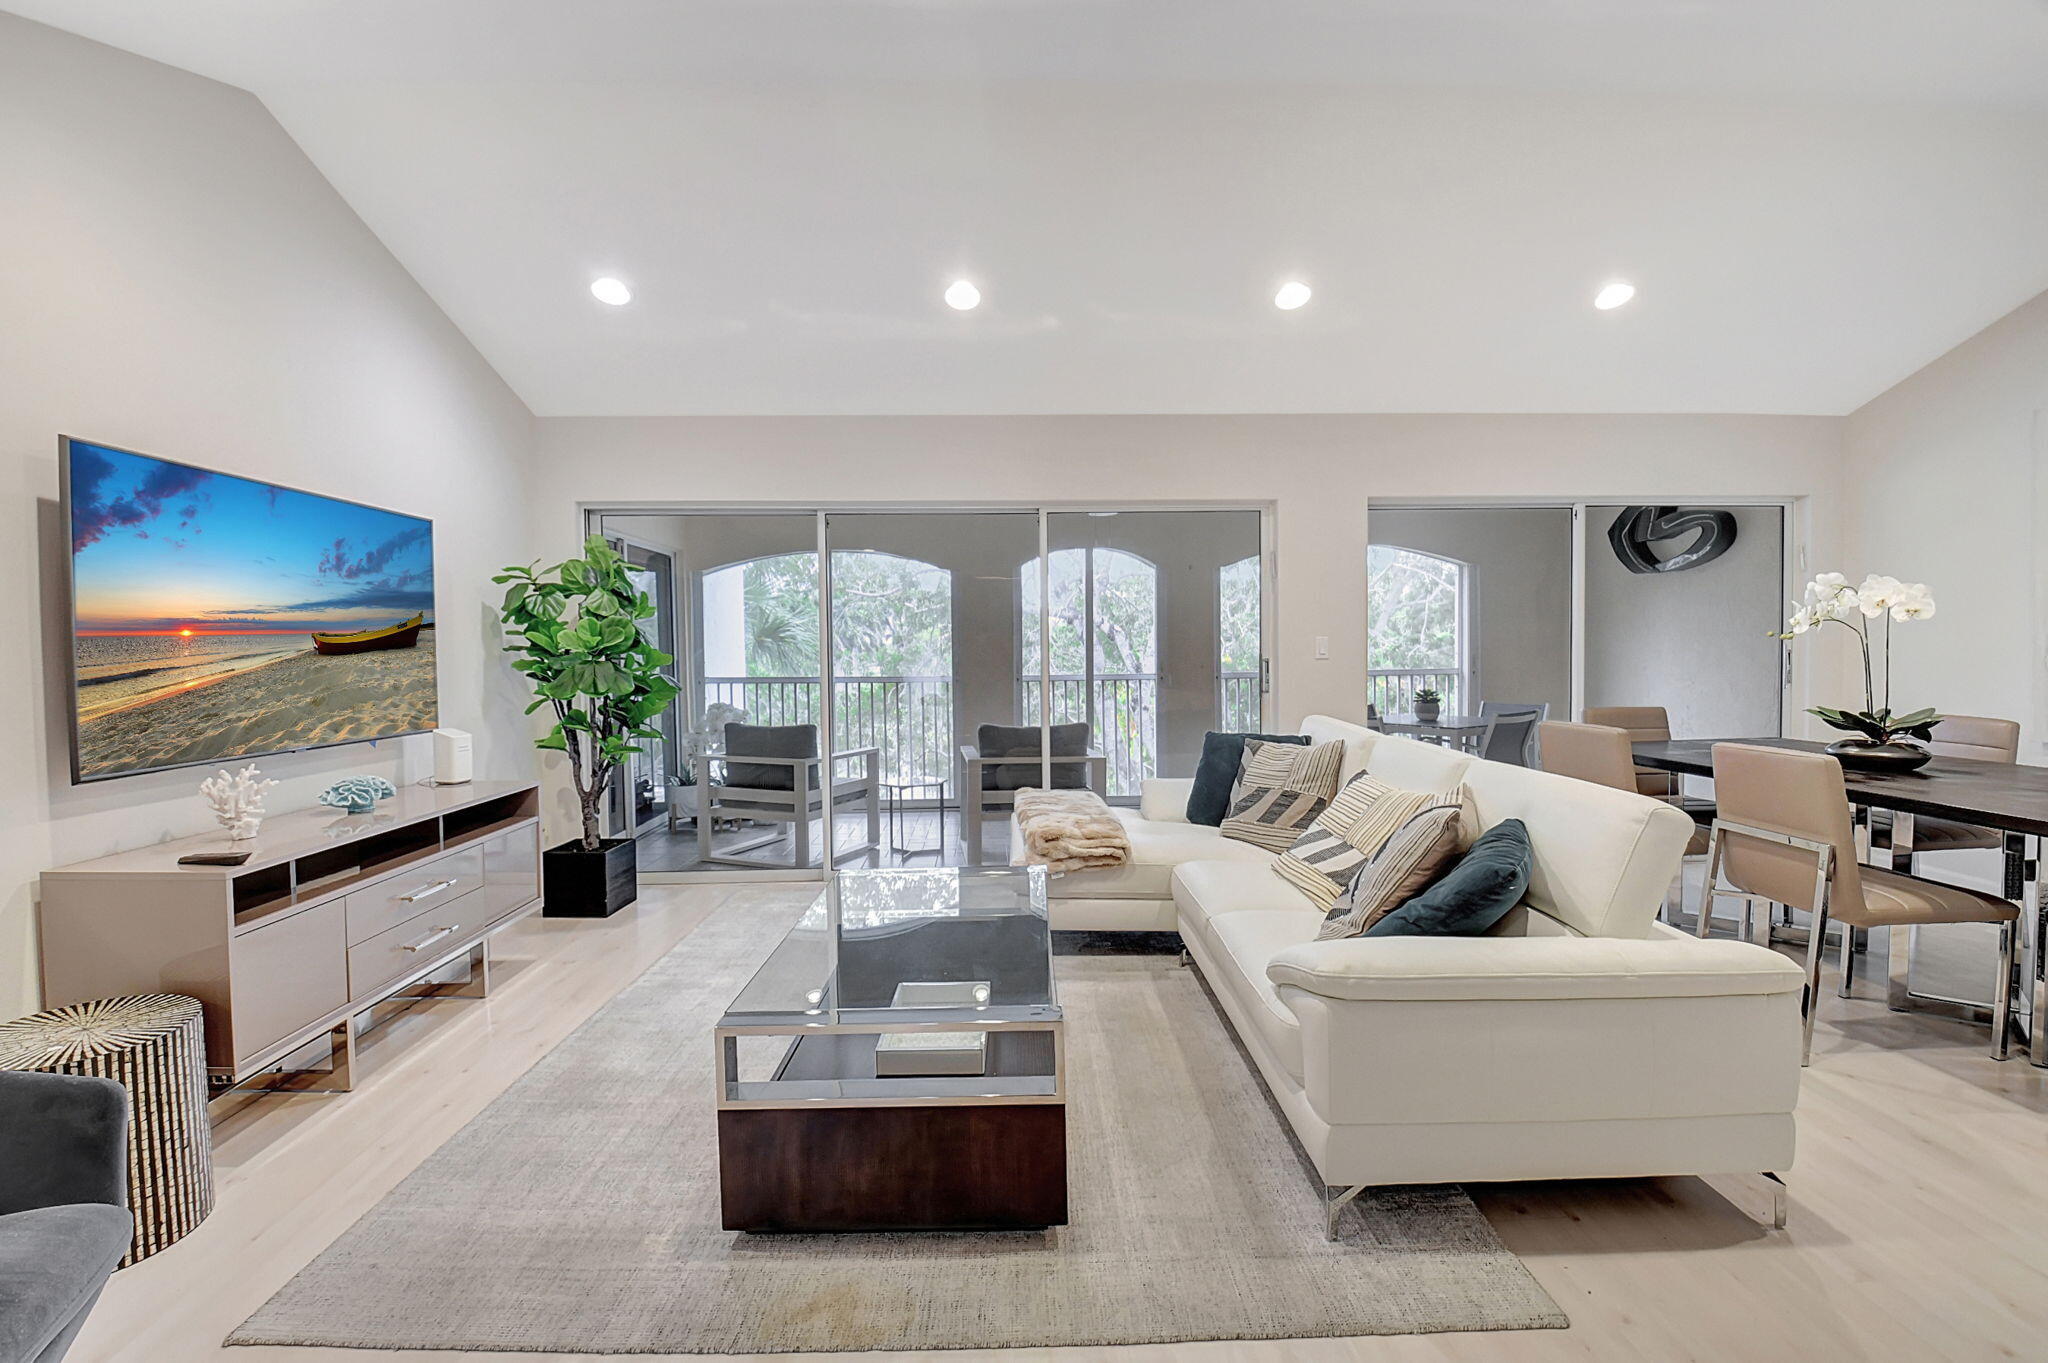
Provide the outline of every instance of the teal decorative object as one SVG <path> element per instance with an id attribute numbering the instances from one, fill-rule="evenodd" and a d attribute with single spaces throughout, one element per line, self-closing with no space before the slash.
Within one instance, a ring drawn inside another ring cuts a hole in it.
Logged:
<path id="1" fill-rule="evenodd" d="M 343 809 L 349 815 L 365 814 L 373 811 L 378 801 L 396 795 L 396 789 L 387 779 L 375 776 L 354 776 L 340 780 L 321 793 L 318 798 L 319 804 Z"/>

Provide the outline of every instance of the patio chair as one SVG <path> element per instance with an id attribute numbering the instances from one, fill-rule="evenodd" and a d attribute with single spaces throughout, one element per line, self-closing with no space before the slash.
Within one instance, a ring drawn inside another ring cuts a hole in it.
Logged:
<path id="1" fill-rule="evenodd" d="M 1523 703 L 1486 701 L 1480 704 L 1479 717 L 1490 721 L 1475 745 L 1479 758 L 1524 766 L 1533 766 L 1536 726 L 1548 718 L 1548 703 Z"/>
<path id="2" fill-rule="evenodd" d="M 1106 796 L 1106 755 L 1090 750 L 1091 725 L 1084 722 L 1051 725 L 1050 759 L 1042 757 L 1039 726 L 979 725 L 976 743 L 960 747 L 962 836 L 970 866 L 983 864 L 983 832 L 987 813 L 994 811 L 1006 818 L 1019 789 L 1042 786 L 1045 776 L 1042 764 L 1049 759 L 1052 789 L 1091 789 Z"/>
<path id="3" fill-rule="evenodd" d="M 697 826 L 700 863 L 774 869 L 809 867 L 811 856 L 811 822 L 822 818 L 828 862 L 879 849 L 881 838 L 877 747 L 863 747 L 833 753 L 834 773 L 846 762 L 858 764 L 855 775 L 835 775 L 828 810 L 816 725 L 763 726 L 729 723 L 724 728 L 723 781 L 699 784 Z M 788 824 L 793 832 L 793 860 L 787 864 L 744 854 L 781 840 L 781 832 L 716 853 L 713 849 L 714 828 L 719 820 Z M 835 815 L 842 806 L 865 803 L 866 841 L 843 850 L 836 850 Z"/>

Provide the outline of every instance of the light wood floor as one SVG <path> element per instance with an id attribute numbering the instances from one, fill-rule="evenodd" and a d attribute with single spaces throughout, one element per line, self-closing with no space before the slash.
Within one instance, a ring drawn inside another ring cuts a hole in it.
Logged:
<path id="1" fill-rule="evenodd" d="M 2048 1082 L 2025 1062 L 1990 1062 L 1978 1030 L 1828 996 L 1803 1094 L 1789 1231 L 1769 1235 L 1750 1218 L 1767 1204 L 1761 1184 L 1737 1179 L 1522 1185 L 1476 1192 L 1491 1221 L 1573 1319 L 1570 1331 L 986 1353 L 1004 1363 L 1182 1359 L 1298 1363 L 1344 1360 L 1760 1360 L 2048 1358 Z M 361 1087 L 348 1097 L 297 1095 L 240 1099 L 217 1128 L 220 1204 L 204 1226 L 168 1252 L 116 1275 L 71 1357 L 78 1363 L 291 1359 L 294 1363 L 558 1358 L 562 1355 L 219 1348 L 223 1337 L 518 1075 L 721 904 L 784 903 L 807 890 L 752 886 L 650 887 L 635 908 L 606 923 L 531 919 L 499 937 L 492 999 L 423 1003 L 364 1039 Z"/>

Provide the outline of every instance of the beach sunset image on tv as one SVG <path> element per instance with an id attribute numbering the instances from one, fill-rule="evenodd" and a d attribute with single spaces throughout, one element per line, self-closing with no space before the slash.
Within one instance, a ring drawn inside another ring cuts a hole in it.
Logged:
<path id="1" fill-rule="evenodd" d="M 83 780 L 432 729 L 437 718 L 432 527 L 427 520 L 80 441 L 65 441 L 72 554 L 77 777 Z"/>

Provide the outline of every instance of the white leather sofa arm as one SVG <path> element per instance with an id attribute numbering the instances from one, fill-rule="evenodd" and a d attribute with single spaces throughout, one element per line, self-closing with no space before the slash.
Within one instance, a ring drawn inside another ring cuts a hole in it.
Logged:
<path id="1" fill-rule="evenodd" d="M 1170 778 L 1156 777 L 1144 779 L 1141 784 L 1139 816 L 1147 821 L 1186 823 L 1186 806 L 1194 785 L 1194 778 Z"/>
<path id="2" fill-rule="evenodd" d="M 1804 973 L 1789 959 L 1762 947 L 1740 941 L 1558 937 L 1430 937 L 1416 936 L 1312 941 L 1282 950 L 1270 959 L 1266 974 L 1277 986 L 1297 988 L 1326 998 L 1363 1001 L 1448 1000 L 1595 999 L 1769 995 L 1799 991 Z"/>

